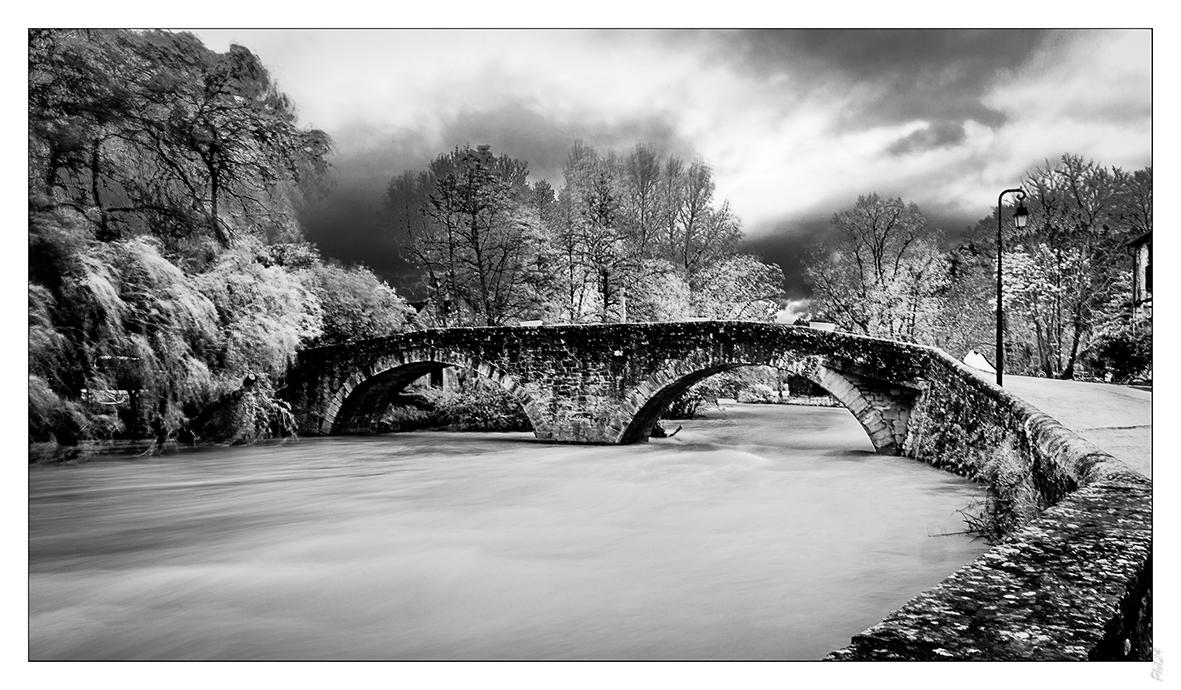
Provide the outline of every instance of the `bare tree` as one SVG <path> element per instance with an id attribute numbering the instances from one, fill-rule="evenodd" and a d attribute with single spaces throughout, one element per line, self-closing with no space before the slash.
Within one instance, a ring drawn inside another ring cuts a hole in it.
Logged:
<path id="1" fill-rule="evenodd" d="M 866 334 L 915 341 L 928 329 L 920 323 L 920 314 L 930 314 L 940 286 L 946 281 L 939 274 L 946 269 L 938 246 L 938 235 L 915 204 L 906 204 L 900 198 L 884 199 L 875 194 L 860 196 L 854 206 L 833 216 L 832 222 L 839 237 L 832 247 L 815 246 L 807 263 L 807 274 L 814 287 L 814 311 L 825 314 L 847 329 Z"/>

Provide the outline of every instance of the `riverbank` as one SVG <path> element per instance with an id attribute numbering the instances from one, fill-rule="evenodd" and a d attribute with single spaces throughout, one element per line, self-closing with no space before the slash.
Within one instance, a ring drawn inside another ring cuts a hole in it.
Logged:
<path id="1" fill-rule="evenodd" d="M 412 406 L 408 402 L 391 410 L 377 433 L 417 431 L 529 431 L 528 421 L 518 408 L 505 413 L 503 401 L 497 399 L 490 404 L 479 399 L 467 405 L 457 404 L 459 396 L 437 392 L 433 398 L 446 397 L 449 403 L 431 411 Z M 47 464 L 83 462 L 96 457 L 119 456 L 144 456 L 192 448 L 217 447 L 225 444 L 200 444 L 195 446 L 171 440 L 161 444 L 154 439 L 141 439 L 81 441 L 77 446 L 63 446 L 53 442 L 29 444 L 29 464 Z M 784 396 L 777 400 L 739 400 L 724 398 L 717 399 L 718 410 L 740 402 L 754 404 L 779 404 L 812 407 L 838 407 L 839 403 L 829 396 Z M 258 442 L 262 444 L 281 443 L 289 438 L 277 438 Z M 504 413 L 499 421 L 492 420 L 498 412 Z"/>
<path id="2" fill-rule="evenodd" d="M 83 461 L 94 456 L 121 455 L 129 456 L 146 455 L 166 450 L 174 450 L 180 446 L 176 441 L 169 441 L 161 445 L 153 439 L 133 439 L 125 440 L 83 441 L 73 446 L 63 446 L 54 442 L 36 443 L 29 443 L 29 464 L 46 464 Z"/>

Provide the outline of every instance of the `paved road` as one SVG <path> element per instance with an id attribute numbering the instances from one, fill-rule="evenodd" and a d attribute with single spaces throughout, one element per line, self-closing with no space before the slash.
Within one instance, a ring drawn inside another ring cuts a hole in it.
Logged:
<path id="1" fill-rule="evenodd" d="M 1148 477 L 1152 478 L 1152 393 L 1130 387 L 1108 384 L 1058 380 L 1018 376 L 1005 376 L 1004 387 L 1104 450 L 1112 454 Z"/>

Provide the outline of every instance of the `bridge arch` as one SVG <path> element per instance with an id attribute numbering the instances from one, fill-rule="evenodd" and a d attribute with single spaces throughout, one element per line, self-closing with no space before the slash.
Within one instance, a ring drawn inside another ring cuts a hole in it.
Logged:
<path id="1" fill-rule="evenodd" d="M 924 416 L 914 425 L 909 417 L 927 391 L 930 352 L 917 346 L 799 327 L 749 322 L 685 322 L 674 323 L 462 328 L 419 331 L 303 351 L 290 369 L 281 396 L 290 403 L 301 435 L 347 433 L 369 428 L 407 383 L 424 374 L 450 366 L 474 370 L 504 387 L 522 406 L 538 439 L 558 442 L 611 444 L 643 441 L 661 411 L 684 390 L 701 379 L 739 366 L 760 365 L 787 367 L 832 393 L 863 425 L 879 453 L 899 453 L 923 433 Z"/>
<path id="2" fill-rule="evenodd" d="M 864 387 L 845 374 L 826 366 L 814 357 L 795 358 L 786 356 L 761 361 L 743 359 L 719 362 L 704 354 L 666 364 L 629 392 L 619 409 L 618 419 L 610 426 L 623 429 L 617 442 L 623 444 L 644 442 L 663 412 L 680 396 L 695 384 L 716 374 L 746 366 L 770 366 L 785 370 L 809 380 L 827 391 L 856 418 L 866 432 L 877 453 L 895 455 L 902 453 L 906 419 L 899 419 L 887 407 L 877 404 L 865 395 Z"/>
<path id="3" fill-rule="evenodd" d="M 425 375 L 450 367 L 468 369 L 504 388 L 521 406 L 536 431 L 543 432 L 550 426 L 528 390 L 520 385 L 516 378 L 491 363 L 479 361 L 461 352 L 430 350 L 407 350 L 402 352 L 377 359 L 356 369 L 331 396 L 320 425 L 321 433 L 334 434 L 363 433 L 372 429 L 407 385 Z"/>

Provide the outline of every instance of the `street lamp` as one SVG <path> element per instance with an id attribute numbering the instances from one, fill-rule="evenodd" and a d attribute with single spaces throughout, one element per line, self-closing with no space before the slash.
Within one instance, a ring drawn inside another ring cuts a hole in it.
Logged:
<path id="1" fill-rule="evenodd" d="M 1004 354 L 1003 349 L 1002 271 L 1003 242 L 1002 237 L 1002 200 L 1005 194 L 1013 193 L 1017 195 L 1018 205 L 1013 214 L 1014 226 L 1019 229 L 1024 228 L 1028 219 L 1028 212 L 1023 203 L 1026 194 L 1021 188 L 1004 190 L 998 197 L 997 211 L 998 221 L 997 244 L 997 293 L 996 340 L 996 380 L 998 387 L 1003 385 Z"/>

